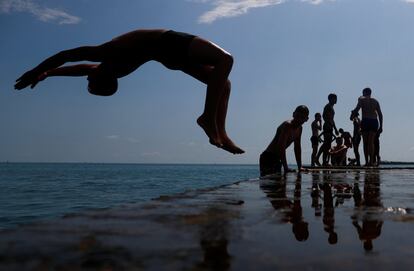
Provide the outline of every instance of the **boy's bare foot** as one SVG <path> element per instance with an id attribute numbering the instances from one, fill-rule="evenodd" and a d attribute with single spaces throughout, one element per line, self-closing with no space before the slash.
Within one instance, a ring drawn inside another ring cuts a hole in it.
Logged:
<path id="1" fill-rule="evenodd" d="M 231 139 L 226 136 L 225 135 L 222 139 L 223 144 L 221 148 L 231 153 L 236 154 L 241 154 L 245 152 L 245 151 L 240 148 L 236 145 L 234 143 Z"/>
<path id="2" fill-rule="evenodd" d="M 219 138 L 218 136 L 217 129 L 215 124 L 211 125 L 211 122 L 207 120 L 202 116 L 200 116 L 197 120 L 197 124 L 201 127 L 209 138 L 209 143 L 218 147 L 222 147 L 224 145 L 223 144 Z"/>

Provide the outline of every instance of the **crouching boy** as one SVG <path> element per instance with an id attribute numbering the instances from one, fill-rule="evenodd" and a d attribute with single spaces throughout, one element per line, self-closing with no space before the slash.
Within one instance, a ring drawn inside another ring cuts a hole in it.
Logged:
<path id="1" fill-rule="evenodd" d="M 267 148 L 260 156 L 260 175 L 263 176 L 281 172 L 282 165 L 285 173 L 293 171 L 294 170 L 289 169 L 286 158 L 286 150 L 294 141 L 294 149 L 298 170 L 302 170 L 301 149 L 301 143 L 302 125 L 309 119 L 309 111 L 307 107 L 303 105 L 297 107 L 293 113 L 293 119 L 283 122 L 277 129 L 275 136 Z"/>

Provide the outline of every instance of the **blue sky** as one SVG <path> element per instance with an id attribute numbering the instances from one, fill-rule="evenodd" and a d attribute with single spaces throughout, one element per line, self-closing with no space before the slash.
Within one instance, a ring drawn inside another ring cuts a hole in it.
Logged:
<path id="1" fill-rule="evenodd" d="M 384 132 L 381 138 L 383 160 L 414 161 L 413 123 L 414 49 L 414 1 L 392 0 L 317 0 L 313 1 L 299 0 L 120 0 L 116 1 L 66 0 L 43 1 L 39 0 L 0 0 L 0 126 L 0 161 L 14 161 L 168 163 L 257 163 L 258 157 L 273 137 L 277 126 L 284 120 L 289 119 L 296 105 L 305 104 L 311 109 L 311 120 L 304 125 L 302 141 L 304 163 L 310 162 L 310 123 L 315 112 L 321 112 L 330 92 L 337 92 L 336 125 L 350 131 L 353 126 L 348 117 L 364 87 L 369 86 L 373 89 L 373 96 L 379 100 L 384 114 Z M 161 64 L 154 62 L 147 63 L 134 73 L 122 79 L 117 93 L 111 97 L 97 97 L 87 93 L 85 78 L 51 78 L 41 83 L 33 90 L 13 91 L 14 79 L 47 57 L 62 50 L 83 45 L 99 44 L 125 32 L 139 28 L 165 28 L 192 33 L 208 39 L 220 45 L 234 56 L 235 62 L 231 75 L 232 91 L 228 113 L 227 130 L 232 139 L 245 150 L 247 154 L 235 156 L 209 145 L 206 137 L 195 121 L 204 108 L 205 85 L 180 72 L 167 70 Z M 289 149 L 289 161 L 294 162 L 293 151 Z"/>

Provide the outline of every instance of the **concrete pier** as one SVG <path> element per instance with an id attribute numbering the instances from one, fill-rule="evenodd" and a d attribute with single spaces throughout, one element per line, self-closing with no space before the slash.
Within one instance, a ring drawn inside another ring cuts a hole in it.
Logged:
<path id="1" fill-rule="evenodd" d="M 301 175 L 291 174 L 285 178 L 277 177 L 271 180 L 252 180 L 208 190 L 195 191 L 168 197 L 161 197 L 146 203 L 125 205 L 110 209 L 90 211 L 77 214 L 69 214 L 61 218 L 23 226 L 0 232 L 0 270 L 218 270 L 366 270 L 370 268 L 376 270 L 409 270 L 414 268 L 414 216 L 411 211 L 414 204 L 411 191 L 393 198 L 394 190 L 387 188 L 386 176 L 348 173 L 326 175 L 306 173 Z M 363 250 L 367 239 L 371 238 L 371 250 Z M 357 189 L 362 199 L 359 206 L 353 203 L 357 201 Z M 413 191 L 413 181 L 404 188 Z M 376 203 L 369 206 L 368 200 Z"/>

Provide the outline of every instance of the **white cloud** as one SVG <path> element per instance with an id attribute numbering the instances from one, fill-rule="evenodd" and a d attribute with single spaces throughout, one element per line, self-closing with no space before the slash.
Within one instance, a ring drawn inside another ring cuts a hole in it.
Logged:
<path id="1" fill-rule="evenodd" d="M 318 5 L 324 2 L 324 0 L 301 0 L 301 2 L 304 2 L 309 3 L 314 5 Z"/>
<path id="2" fill-rule="evenodd" d="M 0 13 L 22 12 L 26 12 L 31 14 L 41 21 L 46 22 L 56 22 L 59 24 L 78 24 L 81 20 L 80 18 L 69 14 L 61 10 L 48 8 L 46 7 L 42 7 L 38 4 L 30 0 L 0 0 Z"/>
<path id="3" fill-rule="evenodd" d="M 211 23 L 218 19 L 225 18 L 234 17 L 242 15 L 247 13 L 250 9 L 255 8 L 260 8 L 277 5 L 281 4 L 288 1 L 294 1 L 292 0 L 186 0 L 189 1 L 199 3 L 207 3 L 214 6 L 214 8 L 201 15 L 199 19 L 199 23 Z M 315 5 L 323 4 L 321 3 L 328 1 L 332 2 L 337 0 L 294 0 L 298 1 Z M 414 1 L 414 0 L 405 0 L 408 1 Z"/>
<path id="4" fill-rule="evenodd" d="M 414 3 L 414 0 L 402 0 L 403 2 L 410 3 Z"/>
<path id="5" fill-rule="evenodd" d="M 233 17 L 241 15 L 247 13 L 249 9 L 269 6 L 273 5 L 277 5 L 282 3 L 286 0 L 242 0 L 238 1 L 228 0 L 219 0 L 217 1 L 212 1 L 215 8 L 205 13 L 199 18 L 199 22 L 204 23 L 211 23 L 220 18 Z"/>

